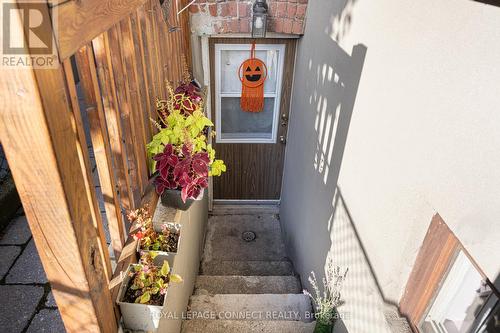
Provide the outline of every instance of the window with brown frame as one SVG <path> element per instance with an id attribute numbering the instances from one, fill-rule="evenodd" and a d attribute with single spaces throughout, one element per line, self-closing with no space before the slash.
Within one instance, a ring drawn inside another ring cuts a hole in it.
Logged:
<path id="1" fill-rule="evenodd" d="M 437 213 L 433 218 L 407 283 L 405 291 L 400 303 L 400 310 L 409 320 L 414 332 L 425 333 L 500 333 L 500 304 L 498 291 L 471 257 L 464 247 Z"/>

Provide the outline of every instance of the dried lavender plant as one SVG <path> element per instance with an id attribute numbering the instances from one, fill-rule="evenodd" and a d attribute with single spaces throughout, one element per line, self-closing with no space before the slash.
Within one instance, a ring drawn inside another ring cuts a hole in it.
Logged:
<path id="1" fill-rule="evenodd" d="M 321 293 L 315 273 L 311 271 L 311 275 L 308 280 L 311 284 L 314 294 L 313 296 L 309 291 L 304 290 L 304 293 L 311 298 L 315 306 L 315 314 L 318 321 L 328 325 L 333 324 L 336 314 L 336 308 L 342 304 L 341 293 L 342 285 L 347 276 L 348 268 L 342 273 L 340 267 L 334 265 L 332 260 L 330 258 L 327 263 L 325 278 L 322 279 L 324 291 L 325 292 Z"/>
<path id="2" fill-rule="evenodd" d="M 183 54 L 181 55 L 182 71 L 182 82 L 186 84 L 188 84 L 190 81 L 191 83 L 191 75 L 189 69 L 189 67 L 187 63 L 187 59 L 185 55 Z"/>

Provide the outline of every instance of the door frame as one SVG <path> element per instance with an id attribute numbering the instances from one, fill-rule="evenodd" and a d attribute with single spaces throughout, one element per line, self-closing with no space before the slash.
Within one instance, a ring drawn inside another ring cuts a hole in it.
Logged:
<path id="1" fill-rule="evenodd" d="M 215 79 L 214 84 L 215 108 L 214 112 L 215 116 L 216 134 L 216 141 L 219 143 L 250 143 L 267 143 L 274 144 L 277 142 L 279 117 L 281 109 L 281 93 L 283 77 L 284 63 L 286 48 L 286 44 L 256 44 L 255 51 L 264 50 L 278 50 L 280 53 L 277 66 L 276 80 L 276 91 L 274 94 L 264 93 L 264 97 L 271 97 L 275 98 L 273 114 L 273 121 L 271 139 L 260 139 L 256 138 L 252 139 L 239 139 L 235 138 L 231 139 L 223 139 L 221 136 L 221 97 L 221 72 L 220 63 L 221 51 L 228 50 L 246 50 L 250 51 L 248 44 L 216 43 L 214 46 L 214 75 Z M 224 97 L 239 97 L 240 93 L 228 94 L 226 93 Z"/>

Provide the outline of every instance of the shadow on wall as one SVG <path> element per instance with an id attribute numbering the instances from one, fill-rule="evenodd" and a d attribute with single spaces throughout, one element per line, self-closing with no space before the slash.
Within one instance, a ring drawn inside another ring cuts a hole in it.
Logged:
<path id="1" fill-rule="evenodd" d="M 336 265 L 349 269 L 348 276 L 343 287 L 343 295 L 345 303 L 340 310 L 345 320 L 349 320 L 349 328 L 354 332 L 411 332 L 407 319 L 402 316 L 398 309 L 398 304 L 387 300 L 380 286 L 376 275 L 371 264 L 352 218 L 339 188 L 337 187 L 334 200 L 332 215 L 328 222 L 328 228 L 331 241 L 331 246 L 327 254 L 327 258 L 332 258 Z"/>
<path id="2" fill-rule="evenodd" d="M 313 270 L 320 280 L 325 274 L 325 264 L 331 257 L 336 265 L 349 270 L 342 294 L 346 302 L 339 310 L 346 325 L 340 322 L 336 332 L 347 331 L 346 326 L 351 332 L 389 332 L 392 324 L 400 319 L 394 304 L 386 302 L 352 220 L 337 185 L 358 87 L 367 50 L 365 46 L 360 44 L 353 47 L 351 56 L 338 43 L 347 32 L 352 21 L 351 11 L 354 1 L 335 1 L 326 3 L 310 2 L 308 10 L 308 22 L 304 36 L 299 43 L 293 92 L 292 112 L 288 138 L 280 213 L 287 248 L 305 287 L 311 289 L 307 278 Z M 391 315 L 394 320 L 386 320 Z"/>

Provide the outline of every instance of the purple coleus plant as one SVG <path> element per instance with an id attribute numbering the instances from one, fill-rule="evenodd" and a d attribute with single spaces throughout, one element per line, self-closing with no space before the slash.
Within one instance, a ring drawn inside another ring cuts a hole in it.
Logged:
<path id="1" fill-rule="evenodd" d="M 208 153 L 204 152 L 192 153 L 192 145 L 184 144 L 179 153 L 172 144 L 167 144 L 163 152 L 156 155 L 152 158 L 156 161 L 156 168 L 158 175 L 155 180 L 156 191 L 160 195 L 167 189 L 181 189 L 181 197 L 184 203 L 189 198 L 194 199 L 198 197 L 203 189 L 208 187 L 208 175 L 210 159 Z"/>
<path id="2" fill-rule="evenodd" d="M 173 96 L 173 106 L 174 110 L 178 110 L 182 113 L 186 115 L 192 114 L 196 109 L 202 98 L 199 94 L 199 88 L 192 83 L 188 84 L 182 84 L 178 87 L 176 89 Z"/>
<path id="3" fill-rule="evenodd" d="M 196 103 L 200 102 L 202 98 L 200 94 L 200 89 L 192 82 L 188 83 L 185 83 L 181 84 L 176 88 L 174 93 L 177 94 L 182 94 L 190 98 L 192 102 Z"/>

